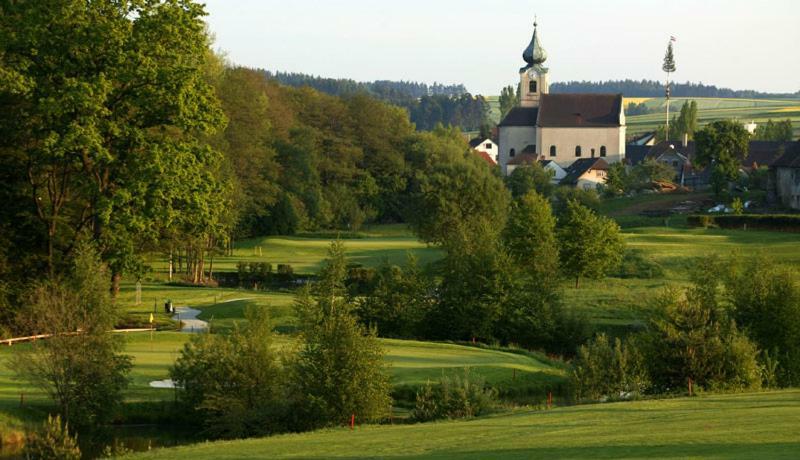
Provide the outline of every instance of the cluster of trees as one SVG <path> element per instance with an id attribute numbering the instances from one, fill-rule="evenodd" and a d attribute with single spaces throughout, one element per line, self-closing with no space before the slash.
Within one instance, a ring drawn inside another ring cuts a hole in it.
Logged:
<path id="1" fill-rule="evenodd" d="M 443 124 L 451 126 L 456 126 L 465 131 L 475 131 L 487 124 L 488 103 L 481 95 L 473 96 L 467 93 L 457 96 L 436 95 L 430 96 L 424 96 L 408 108 L 411 120 L 419 130 L 431 130 L 438 124 Z"/>
<path id="2" fill-rule="evenodd" d="M 624 249 L 618 226 L 611 220 L 600 216 L 576 200 L 591 193 L 571 191 L 553 193 L 552 199 L 558 203 L 558 218 L 554 215 L 549 198 L 535 191 L 536 167 L 531 167 L 530 182 L 513 175 L 517 195 L 513 197 L 499 177 L 488 169 L 465 163 L 441 164 L 419 180 L 413 199 L 417 211 L 409 216 L 411 224 L 422 240 L 443 248 L 444 258 L 428 270 L 420 270 L 413 260 L 404 268 L 383 265 L 367 278 L 359 272 L 357 288 L 351 291 L 359 305 L 357 311 L 364 324 L 376 325 L 380 334 L 392 337 L 462 340 L 493 340 L 561 353 L 571 353 L 588 334 L 587 322 L 566 309 L 561 301 L 560 280 L 567 276 L 578 284 L 581 278 L 600 278 L 613 270 L 620 262 Z"/>
<path id="3" fill-rule="evenodd" d="M 483 96 L 472 96 L 462 84 L 446 85 L 435 83 L 429 86 L 425 83 L 383 80 L 371 82 L 358 82 L 348 79 L 324 78 L 298 73 L 259 71 L 269 78 L 288 86 L 297 87 L 309 87 L 330 95 L 351 98 L 357 95 L 365 95 L 407 109 L 412 122 L 418 130 L 431 130 L 438 124 L 456 126 L 465 131 L 475 131 L 487 123 L 486 117 L 488 106 Z"/>
<path id="4" fill-rule="evenodd" d="M 79 239 L 88 236 L 96 245 L 117 287 L 122 273 L 142 271 L 137 252 L 167 242 L 179 242 L 198 257 L 223 238 L 232 224 L 227 212 L 231 199 L 229 182 L 223 181 L 224 157 L 206 141 L 225 122 L 207 75 L 212 63 L 201 6 L 186 0 L 170 2 L 62 2 L 46 6 L 23 1 L 4 6 L 0 21 L 0 105 L 0 173 L 4 186 L 0 191 L 2 248 L 11 283 L 40 274 L 54 275 L 69 265 Z"/>
<path id="5" fill-rule="evenodd" d="M 521 101 L 521 99 L 519 84 L 515 86 L 509 85 L 503 88 L 502 89 L 499 98 L 499 103 L 501 115 L 500 117 L 501 121 L 508 113 L 511 109 L 519 105 Z"/>
<path id="6" fill-rule="evenodd" d="M 698 128 L 698 110 L 696 101 L 685 101 L 680 110 L 677 116 L 673 115 L 670 121 L 669 128 L 669 139 L 678 142 L 682 142 L 686 134 L 689 140 L 694 139 L 694 134 Z M 656 130 L 656 141 L 662 141 L 666 139 L 666 128 L 660 124 Z"/>
<path id="7" fill-rule="evenodd" d="M 771 118 L 765 123 L 759 124 L 753 134 L 753 140 L 788 142 L 793 140 L 793 127 L 790 119 L 775 121 L 775 122 Z"/>
<path id="8" fill-rule="evenodd" d="M 273 344 L 272 325 L 264 310 L 247 312 L 247 326 L 236 329 L 229 335 L 207 334 L 194 336 L 184 347 L 171 372 L 172 378 L 181 388 L 178 392 L 179 403 L 203 421 L 208 432 L 216 437 L 234 438 L 288 431 L 298 431 L 345 424 L 354 416 L 359 423 L 381 420 L 390 413 L 391 403 L 389 379 L 383 363 L 384 351 L 377 340 L 375 330 L 360 324 L 354 312 L 355 306 L 346 294 L 347 269 L 342 244 L 334 243 L 318 281 L 306 286 L 296 298 L 295 305 L 300 330 L 297 347 L 283 352 Z"/>
<path id="9" fill-rule="evenodd" d="M 652 317 L 643 331 L 613 343 L 602 335 L 580 348 L 572 371 L 578 399 L 623 398 L 648 393 L 684 392 L 691 386 L 693 390 L 735 390 L 797 385 L 800 380 L 800 353 L 797 346 L 800 335 L 800 285 L 790 270 L 778 266 L 762 256 L 745 262 L 738 256 L 727 260 L 705 260 L 702 269 L 696 270 L 692 276 L 693 285 L 687 289 L 667 289 L 655 299 Z"/>
<path id="10" fill-rule="evenodd" d="M 608 167 L 606 182 L 603 189 L 604 193 L 609 196 L 618 196 L 633 191 L 651 188 L 655 182 L 671 182 L 675 179 L 676 173 L 675 169 L 669 165 L 655 160 L 647 157 L 644 161 L 629 169 L 625 167 L 622 163 L 614 163 Z"/>
<path id="11" fill-rule="evenodd" d="M 742 160 L 748 155 L 750 135 L 741 123 L 730 120 L 713 121 L 695 134 L 696 150 L 695 166 L 702 168 L 712 166 L 711 181 L 712 189 L 717 196 L 727 192 L 730 184 L 738 179 Z"/>
<path id="12" fill-rule="evenodd" d="M 307 86 L 330 95 L 341 96 L 351 96 L 361 92 L 366 93 L 384 101 L 399 105 L 403 105 L 409 100 L 435 95 L 454 96 L 460 96 L 468 92 L 463 84 L 456 84 L 448 85 L 435 82 L 430 85 L 421 82 L 405 81 L 378 80 L 371 82 L 360 82 L 350 79 L 344 79 L 328 78 L 295 72 L 263 71 L 266 76 L 288 86 L 298 87 Z"/>
<path id="13" fill-rule="evenodd" d="M 634 102 L 629 102 L 625 108 L 625 114 L 628 116 L 643 115 L 655 112 L 655 110 L 649 107 L 643 102 L 638 103 Z"/>
<path id="14" fill-rule="evenodd" d="M 0 179 L 5 184 L 0 190 L 0 246 L 1 304 L 17 305 L 25 278 L 56 274 L 69 265 L 78 239 L 89 237 L 110 269 L 115 293 L 123 273 L 142 276 L 146 269 L 138 254 L 160 250 L 169 260 L 170 270 L 198 285 L 210 282 L 215 256 L 230 250 L 236 238 L 325 228 L 356 229 L 366 222 L 403 221 L 415 181 L 436 162 L 469 161 L 469 148 L 457 129 L 435 127 L 432 118 L 476 128 L 485 117 L 486 101 L 466 95 L 463 88 L 380 82 L 373 86 L 438 93 L 413 102 L 430 133 L 416 131 L 405 110 L 381 101 L 359 90 L 342 97 L 327 95 L 309 87 L 295 88 L 281 85 L 258 70 L 226 67 L 210 50 L 201 6 L 189 0 L 140 4 L 63 3 L 57 8 L 39 8 L 29 2 L 8 6 L 0 20 L 0 58 L 4 70 L 0 82 Z M 448 151 L 437 159 L 436 149 Z M 13 318 L 12 307 L 2 313 Z"/>
<path id="15" fill-rule="evenodd" d="M 589 81 L 572 81 L 551 83 L 550 91 L 554 93 L 622 93 L 629 97 L 665 97 L 664 81 L 648 80 L 637 80 L 625 79 L 593 82 Z M 671 82 L 672 96 L 687 97 L 740 98 L 796 98 L 800 93 L 767 93 L 750 90 L 735 90 L 727 88 L 719 88 L 715 86 L 689 82 L 683 83 Z"/>

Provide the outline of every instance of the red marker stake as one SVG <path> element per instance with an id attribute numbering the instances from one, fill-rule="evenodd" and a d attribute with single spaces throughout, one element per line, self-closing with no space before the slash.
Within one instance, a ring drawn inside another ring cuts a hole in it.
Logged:
<path id="1" fill-rule="evenodd" d="M 354 429 L 355 415 L 353 414 L 351 414 L 350 427 L 352 431 Z"/>

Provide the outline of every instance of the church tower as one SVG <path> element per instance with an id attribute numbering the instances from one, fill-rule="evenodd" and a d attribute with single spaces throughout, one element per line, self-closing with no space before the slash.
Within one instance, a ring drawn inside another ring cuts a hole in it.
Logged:
<path id="1" fill-rule="evenodd" d="M 534 29 L 532 38 L 530 43 L 524 51 L 522 56 L 527 65 L 520 70 L 521 107 L 538 107 L 540 102 L 540 95 L 549 93 L 548 69 L 542 65 L 548 56 L 541 45 L 537 33 L 537 23 L 534 21 Z"/>

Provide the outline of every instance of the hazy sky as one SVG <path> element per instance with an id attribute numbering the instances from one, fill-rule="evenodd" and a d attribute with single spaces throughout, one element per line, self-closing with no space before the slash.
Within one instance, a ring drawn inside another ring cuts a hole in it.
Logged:
<path id="1" fill-rule="evenodd" d="M 498 94 L 501 87 L 517 81 L 522 52 L 530 39 L 534 14 L 538 16 L 540 37 L 547 54 L 551 81 L 662 78 L 661 63 L 670 34 L 676 37 L 676 81 L 693 81 L 725 87 L 776 92 L 800 91 L 800 0 L 676 0 L 666 1 L 644 0 L 460 0 L 292 0 L 207 0 L 208 21 L 216 39 L 215 47 L 227 53 L 232 62 L 246 66 L 348 78 L 361 81 L 381 79 L 465 84 L 475 94 Z"/>

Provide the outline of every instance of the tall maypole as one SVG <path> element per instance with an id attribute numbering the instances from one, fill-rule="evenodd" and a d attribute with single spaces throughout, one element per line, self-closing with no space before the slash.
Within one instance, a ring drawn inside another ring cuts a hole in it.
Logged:
<path id="1" fill-rule="evenodd" d="M 671 94 L 670 87 L 670 74 L 676 70 L 676 67 L 673 52 L 673 44 L 676 40 L 675 36 L 671 36 L 664 59 L 662 67 L 663 71 L 667 73 L 666 80 L 665 91 L 667 107 L 666 112 L 666 125 L 665 140 L 669 140 L 669 126 L 670 98 Z"/>

